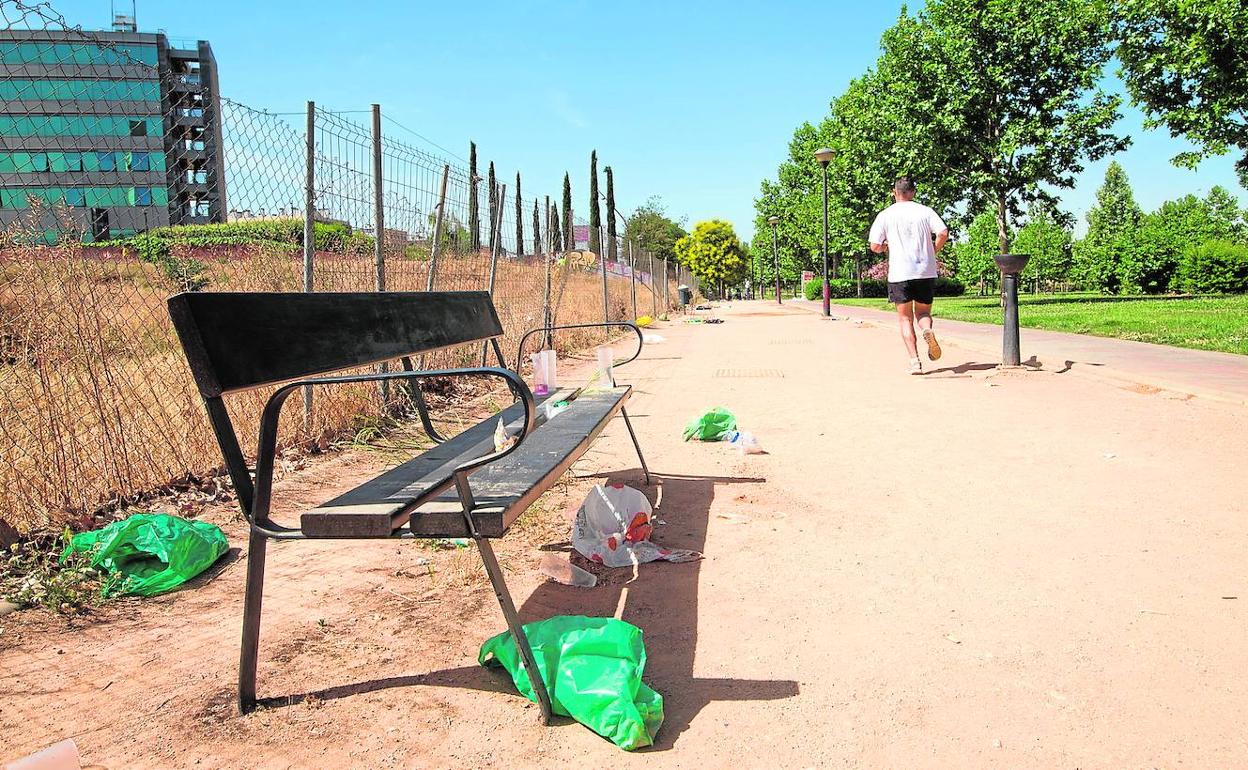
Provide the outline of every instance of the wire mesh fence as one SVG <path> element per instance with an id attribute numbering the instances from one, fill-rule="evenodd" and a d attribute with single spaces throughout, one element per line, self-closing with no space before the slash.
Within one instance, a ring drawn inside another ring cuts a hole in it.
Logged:
<path id="1" fill-rule="evenodd" d="M 150 489 L 214 473 L 221 461 L 167 315 L 165 300 L 177 291 L 492 291 L 512 351 L 522 331 L 548 323 L 586 323 L 664 313 L 677 298 L 676 285 L 692 279 L 621 239 L 612 263 L 569 244 L 557 208 L 544 196 L 519 196 L 514 171 L 495 180 L 403 141 L 408 131 L 377 109 L 347 115 L 310 104 L 306 115 L 274 114 L 222 97 L 216 90 L 216 63 L 207 44 L 170 43 L 162 34 L 139 34 L 132 25 L 104 35 L 72 27 L 48 5 L 0 0 L 0 289 L 0 519 L 20 530 L 82 521 L 94 511 Z M 319 447 L 396 407 L 376 388 L 363 386 L 318 392 L 301 417 L 283 420 L 282 441 L 286 447 Z M 267 391 L 232 395 L 227 404 L 241 436 L 255 435 Z M 481 363 L 477 346 L 441 352 L 425 365 L 452 366 Z M 555 338 L 564 351 L 602 340 L 583 334 Z"/>

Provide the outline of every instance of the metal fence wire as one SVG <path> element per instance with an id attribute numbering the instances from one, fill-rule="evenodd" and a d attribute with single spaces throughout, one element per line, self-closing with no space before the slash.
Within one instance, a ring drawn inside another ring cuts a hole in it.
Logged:
<path id="1" fill-rule="evenodd" d="M 100 508 L 179 480 L 190 484 L 216 471 L 221 460 L 165 309 L 165 300 L 178 291 L 381 291 L 490 290 L 503 321 L 511 351 L 523 330 L 544 324 L 623 319 L 666 312 L 688 276 L 620 238 L 618 260 L 609 264 L 558 239 L 559 217 L 546 196 L 517 197 L 515 170 L 498 171 L 495 187 L 466 168 L 406 142 L 409 131 L 376 108 L 348 115 L 310 104 L 305 115 L 275 114 L 222 97 L 216 90 L 216 66 L 207 44 L 170 41 L 162 34 L 86 32 L 67 23 L 50 5 L 0 0 L 0 384 L 0 519 L 20 531 L 86 521 Z M 283 445 L 321 448 L 396 409 L 386 392 L 364 386 L 320 392 L 282 421 Z M 254 436 L 267 391 L 234 395 L 227 404 L 241 436 Z M 479 362 L 480 345 L 432 355 L 425 365 L 454 366 Z M 601 341 L 584 334 L 555 340 L 564 351 Z"/>

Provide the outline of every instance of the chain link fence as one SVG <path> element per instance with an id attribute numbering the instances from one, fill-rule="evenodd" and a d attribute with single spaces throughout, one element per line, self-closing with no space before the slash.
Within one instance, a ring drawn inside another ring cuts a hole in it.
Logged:
<path id="1" fill-rule="evenodd" d="M 103 35 L 72 27 L 48 5 L 0 0 L 0 309 L 0 520 L 20 530 L 85 522 L 98 510 L 162 486 L 194 483 L 218 469 L 221 459 L 169 320 L 164 301 L 178 291 L 375 291 L 490 290 L 513 350 L 522 331 L 546 323 L 584 323 L 666 313 L 690 277 L 621 239 L 615 263 L 569 247 L 556 208 L 545 196 L 519 197 L 512 170 L 495 182 L 405 141 L 410 132 L 378 109 L 340 114 L 309 103 L 305 114 L 274 114 L 222 97 L 216 90 L 216 64 L 206 43 L 189 46 L 129 28 Z M 363 385 L 319 392 L 283 419 L 282 443 L 293 450 L 321 447 L 399 408 L 386 392 Z M 241 436 L 254 436 L 267 391 L 234 395 L 226 402 Z M 480 364 L 481 346 L 468 346 L 429 357 L 427 367 Z M 583 333 L 554 340 L 565 353 L 603 340 Z"/>

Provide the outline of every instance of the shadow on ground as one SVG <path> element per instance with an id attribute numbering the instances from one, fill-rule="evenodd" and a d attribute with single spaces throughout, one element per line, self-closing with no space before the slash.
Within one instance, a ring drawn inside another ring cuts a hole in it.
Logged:
<path id="1" fill-rule="evenodd" d="M 588 591 L 547 581 L 538 587 L 519 610 L 523 621 L 530 622 L 555 615 L 572 614 L 620 617 L 645 631 L 648 659 L 645 680 L 665 697 L 665 721 L 654 750 L 669 750 L 701 710 L 711 702 L 730 700 L 771 700 L 796 697 L 799 683 L 789 680 L 757 680 L 694 677 L 698 624 L 698 589 L 702 562 L 676 563 L 657 562 L 640 566 L 633 580 L 617 584 L 606 583 Z M 642 485 L 640 469 L 602 475 L 604 483 L 625 483 L 643 490 L 656 506 L 656 517 L 668 521 L 655 538 L 670 547 L 704 551 L 711 505 L 718 485 L 764 483 L 761 478 L 688 476 L 659 473 L 650 474 L 658 484 Z"/>

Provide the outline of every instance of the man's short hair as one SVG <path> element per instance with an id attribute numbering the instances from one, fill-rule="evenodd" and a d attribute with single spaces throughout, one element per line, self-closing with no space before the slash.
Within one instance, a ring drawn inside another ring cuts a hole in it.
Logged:
<path id="1" fill-rule="evenodd" d="M 913 181 L 909 176 L 904 175 L 896 178 L 893 189 L 897 194 L 905 196 L 913 196 L 916 192 L 916 187 Z"/>

